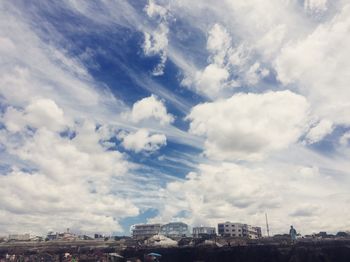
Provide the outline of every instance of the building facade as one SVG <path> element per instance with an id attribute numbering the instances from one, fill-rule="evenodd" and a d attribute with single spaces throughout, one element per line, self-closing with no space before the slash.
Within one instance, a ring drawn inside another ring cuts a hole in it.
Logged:
<path id="1" fill-rule="evenodd" d="M 161 225 L 162 224 L 137 224 L 139 225 L 134 225 L 132 228 L 132 234 L 133 238 L 138 239 L 142 239 L 151 237 L 160 233 Z"/>
<path id="2" fill-rule="evenodd" d="M 188 236 L 189 234 L 189 229 L 188 225 L 182 222 L 173 222 L 161 226 L 161 230 L 160 233 L 165 236 L 170 237 L 181 237 Z"/>
<path id="3" fill-rule="evenodd" d="M 253 232 L 251 233 L 251 237 L 249 238 L 253 239 L 257 239 L 262 238 L 262 231 L 261 227 L 253 226 L 255 227 L 251 227 L 253 228 Z"/>
<path id="4" fill-rule="evenodd" d="M 227 222 L 223 223 L 219 223 L 218 226 L 218 234 L 222 236 L 235 237 L 242 238 L 257 239 L 262 237 L 261 231 L 260 227 L 253 226 L 241 223 L 238 223 Z"/>
<path id="5" fill-rule="evenodd" d="M 201 226 L 199 227 L 194 227 L 193 230 L 193 237 L 196 238 L 207 237 L 211 237 L 216 235 L 216 232 L 215 227 L 211 227 Z"/>
<path id="6" fill-rule="evenodd" d="M 9 241 L 29 241 L 30 239 L 30 234 L 10 234 L 8 238 Z"/>

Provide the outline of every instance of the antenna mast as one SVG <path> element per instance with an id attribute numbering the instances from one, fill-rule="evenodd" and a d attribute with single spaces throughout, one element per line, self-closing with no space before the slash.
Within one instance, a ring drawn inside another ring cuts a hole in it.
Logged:
<path id="1" fill-rule="evenodd" d="M 268 220 L 267 213 L 265 213 L 266 222 L 266 226 L 267 232 L 268 237 L 270 237 L 270 234 Z"/>

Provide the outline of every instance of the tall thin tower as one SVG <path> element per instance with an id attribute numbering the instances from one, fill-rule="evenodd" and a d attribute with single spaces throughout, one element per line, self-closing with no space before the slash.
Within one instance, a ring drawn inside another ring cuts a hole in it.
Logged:
<path id="1" fill-rule="evenodd" d="M 268 238 L 270 235 L 269 227 L 267 213 L 265 213 L 266 222 L 266 226 Z"/>

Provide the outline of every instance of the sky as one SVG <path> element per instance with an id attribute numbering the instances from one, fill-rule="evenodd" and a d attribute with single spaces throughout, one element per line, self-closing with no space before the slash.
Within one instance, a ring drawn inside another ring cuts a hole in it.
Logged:
<path id="1" fill-rule="evenodd" d="M 265 235 L 265 212 L 268 216 L 271 234 L 286 233 L 292 224 L 302 235 L 321 231 L 336 232 L 350 229 L 350 4 L 345 0 L 222 0 L 159 0 L 39 1 L 14 0 L 0 2 L 0 234 L 20 233 L 45 234 L 49 231 L 63 231 L 68 227 L 74 232 L 87 234 L 128 235 L 132 224 L 181 221 L 193 226 L 205 225 L 214 226 L 224 221 L 242 222 L 263 227 Z"/>

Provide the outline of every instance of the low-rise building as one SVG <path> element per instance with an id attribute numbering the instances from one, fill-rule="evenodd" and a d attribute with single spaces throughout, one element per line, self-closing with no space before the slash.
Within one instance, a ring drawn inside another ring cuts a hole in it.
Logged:
<path id="1" fill-rule="evenodd" d="M 189 226 L 186 224 L 182 222 L 172 222 L 161 226 L 161 230 L 160 233 L 165 236 L 170 237 L 184 237 L 189 235 Z"/>
<path id="2" fill-rule="evenodd" d="M 248 231 L 248 238 L 251 239 L 257 239 L 262 238 L 262 232 L 261 227 L 247 225 Z"/>
<path id="3" fill-rule="evenodd" d="M 194 227 L 193 230 L 193 236 L 194 238 L 207 237 L 211 237 L 216 235 L 216 232 L 215 227 L 200 226 L 198 227 Z"/>
<path id="4" fill-rule="evenodd" d="M 56 233 L 51 231 L 49 232 L 48 233 L 46 237 L 47 242 L 48 241 L 56 240 L 58 239 L 58 235 L 57 231 Z"/>
<path id="5" fill-rule="evenodd" d="M 139 225 L 134 225 L 132 228 L 132 234 L 133 238 L 138 239 L 142 239 L 151 237 L 160 233 L 161 225 L 162 224 L 137 224 Z"/>
<path id="6" fill-rule="evenodd" d="M 240 237 L 244 238 L 255 239 L 261 238 L 262 236 L 260 227 L 252 226 L 247 224 L 239 223 L 226 222 L 224 223 L 219 223 L 218 226 L 218 234 L 222 236 L 236 237 L 240 238 Z"/>
<path id="7" fill-rule="evenodd" d="M 255 228 L 257 232 L 258 238 L 262 238 L 263 237 L 262 234 L 262 228 L 257 226 L 255 226 Z"/>
<path id="8" fill-rule="evenodd" d="M 30 241 L 30 234 L 10 234 L 8 238 L 8 241 Z"/>

